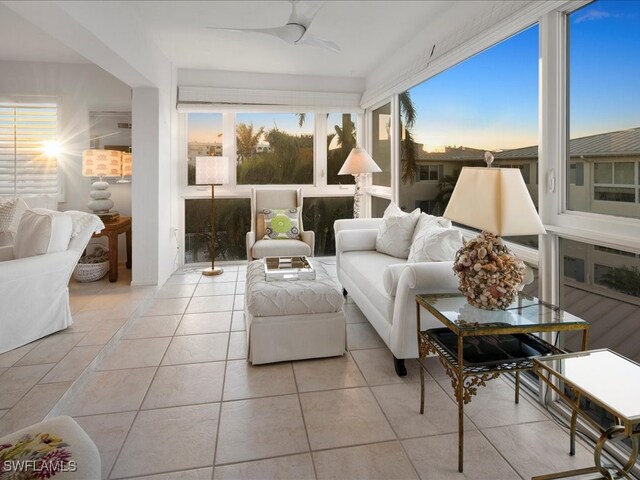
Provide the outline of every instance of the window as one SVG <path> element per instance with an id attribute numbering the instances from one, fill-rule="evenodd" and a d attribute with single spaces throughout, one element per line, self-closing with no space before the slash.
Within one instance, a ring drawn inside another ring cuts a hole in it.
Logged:
<path id="1" fill-rule="evenodd" d="M 315 250 L 314 255 L 318 257 L 323 256 L 331 256 L 335 255 L 335 239 L 333 227 L 335 220 L 345 218 L 353 218 L 353 197 L 336 197 L 328 198 L 314 197 L 304 198 L 303 211 L 303 226 L 305 230 L 312 230 L 315 234 Z"/>
<path id="2" fill-rule="evenodd" d="M 538 186 L 532 179 L 538 160 L 538 26 L 534 25 L 419 84 L 400 95 L 402 132 L 401 143 L 411 137 L 414 149 L 401 148 L 399 204 L 403 206 L 425 205 L 433 212 L 444 212 L 462 167 L 469 166 L 484 166 L 484 153 L 491 150 L 495 157 L 493 166 L 519 168 L 534 202 L 537 206 Z M 510 240 L 536 247 L 536 236 L 512 238 Z M 416 164 L 414 176 L 404 174 L 410 169 L 412 153 Z"/>
<path id="3" fill-rule="evenodd" d="M 327 116 L 327 185 L 346 184 L 355 184 L 353 175 L 337 175 L 350 152 L 356 145 L 356 115 L 348 113 L 340 114 L 332 113 Z"/>
<path id="4" fill-rule="evenodd" d="M 417 170 L 417 181 L 427 181 L 436 182 L 441 178 L 444 167 L 443 165 L 418 165 Z"/>
<path id="5" fill-rule="evenodd" d="M 379 218 L 383 217 L 384 212 L 389 205 L 390 204 L 390 200 L 378 197 L 372 197 L 371 203 L 372 207 L 371 218 Z"/>
<path id="6" fill-rule="evenodd" d="M 1 103 L 0 108 L 0 195 L 53 194 L 58 193 L 58 180 L 57 161 L 55 155 L 48 155 L 45 150 L 46 146 L 55 142 L 57 135 L 57 105 L 53 103 L 17 103 L 13 104 Z"/>
<path id="7" fill-rule="evenodd" d="M 388 103 L 372 111 L 372 157 L 383 172 L 372 174 L 372 184 L 382 186 L 391 187 L 391 104 Z"/>
<path id="8" fill-rule="evenodd" d="M 582 259 L 575 258 L 565 255 L 564 260 L 564 273 L 565 277 L 571 278 L 578 282 L 584 283 L 585 281 L 584 260 Z"/>
<path id="9" fill-rule="evenodd" d="M 195 185 L 195 160 L 197 156 L 223 156 L 223 117 L 221 113 L 189 113 L 187 120 L 187 141 L 188 145 L 187 162 L 188 166 L 187 175 L 187 185 Z"/>
<path id="10" fill-rule="evenodd" d="M 569 168 L 569 184 L 575 186 L 584 186 L 584 162 L 571 162 Z"/>
<path id="11" fill-rule="evenodd" d="M 637 145 L 640 141 L 640 96 L 637 85 L 640 68 L 640 1 L 612 1 L 598 0 L 570 13 L 567 18 L 568 48 L 569 146 L 567 208 L 571 210 L 634 218 L 640 218 L 638 155 Z M 579 182 L 578 167 L 584 161 L 584 182 Z M 582 184 L 589 188 L 579 188 Z"/>
<path id="12" fill-rule="evenodd" d="M 249 114 L 236 114 L 236 135 L 237 185 L 252 185 L 313 184 L 314 162 L 314 115 L 307 113 L 287 114 L 271 113 Z"/>

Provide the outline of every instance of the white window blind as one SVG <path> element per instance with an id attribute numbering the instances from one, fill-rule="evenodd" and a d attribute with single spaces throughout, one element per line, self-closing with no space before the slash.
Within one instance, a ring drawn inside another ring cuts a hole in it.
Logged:
<path id="1" fill-rule="evenodd" d="M 55 157 L 49 157 L 44 154 L 43 149 L 45 142 L 54 141 L 57 135 L 57 105 L 53 103 L 0 103 L 0 195 L 56 194 L 58 190 L 57 162 Z"/>

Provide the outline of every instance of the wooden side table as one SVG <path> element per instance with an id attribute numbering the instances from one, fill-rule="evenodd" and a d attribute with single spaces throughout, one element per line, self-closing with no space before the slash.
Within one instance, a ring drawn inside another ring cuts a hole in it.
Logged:
<path id="1" fill-rule="evenodd" d="M 132 248 L 131 231 L 131 217 L 121 216 L 115 222 L 104 223 L 105 227 L 101 232 L 93 235 L 93 239 L 104 236 L 108 236 L 108 245 L 110 261 L 109 282 L 116 282 L 118 279 L 118 236 L 124 232 L 126 236 L 126 268 L 131 269 Z"/>

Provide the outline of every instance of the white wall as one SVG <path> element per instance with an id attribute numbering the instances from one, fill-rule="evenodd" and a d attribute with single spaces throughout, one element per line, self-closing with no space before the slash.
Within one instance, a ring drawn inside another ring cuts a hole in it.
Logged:
<path id="1" fill-rule="evenodd" d="M 128 86 L 100 68 L 89 64 L 74 64 L 0 61 L 0 96 L 30 96 L 39 95 L 59 97 L 61 101 L 59 112 L 60 123 L 59 127 L 60 139 L 66 151 L 58 158 L 63 172 L 64 192 L 64 201 L 58 205 L 60 210 L 77 210 L 88 211 L 87 204 L 91 187 L 91 179 L 81 176 L 81 152 L 89 147 L 89 111 L 131 111 L 131 90 Z M 131 215 L 131 184 L 114 184 L 110 186 L 114 203 L 114 209 L 125 215 Z M 124 236 L 120 237 L 119 260 L 125 261 Z"/>

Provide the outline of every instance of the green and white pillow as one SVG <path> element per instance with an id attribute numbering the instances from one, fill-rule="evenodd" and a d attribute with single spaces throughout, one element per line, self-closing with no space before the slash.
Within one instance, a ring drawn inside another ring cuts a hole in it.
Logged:
<path id="1" fill-rule="evenodd" d="M 299 222 L 299 212 L 298 208 L 290 208 L 288 209 L 263 209 L 265 225 L 265 234 L 264 239 L 300 239 Z"/>

